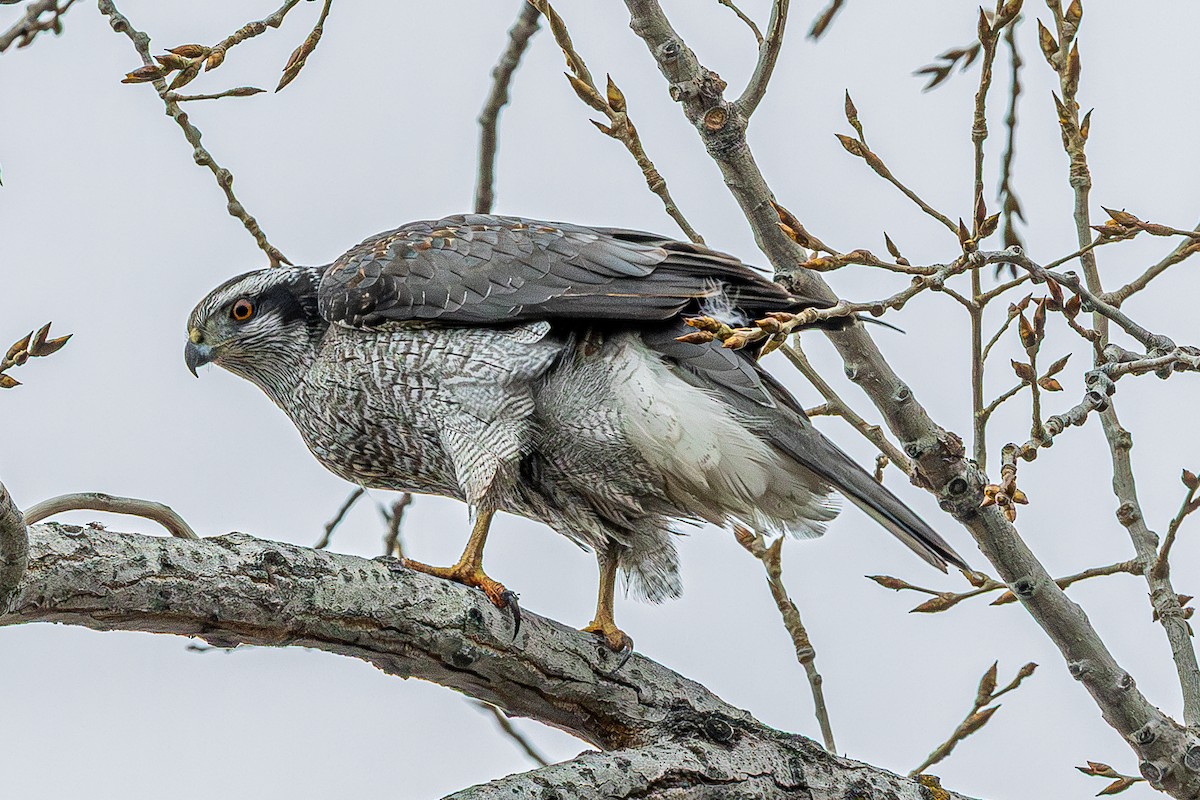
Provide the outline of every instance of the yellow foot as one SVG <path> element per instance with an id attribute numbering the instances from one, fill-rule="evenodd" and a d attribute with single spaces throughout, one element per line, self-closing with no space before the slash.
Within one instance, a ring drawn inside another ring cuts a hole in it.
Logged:
<path id="1" fill-rule="evenodd" d="M 610 620 L 594 620 L 586 627 L 581 632 L 595 634 L 603 639 L 611 650 L 618 652 L 633 652 L 633 642 L 631 638 L 617 627 L 614 621 Z"/>
<path id="2" fill-rule="evenodd" d="M 437 567 L 409 559 L 402 559 L 401 563 L 407 568 L 481 590 L 497 608 L 510 610 L 514 618 L 514 640 L 519 631 L 521 622 L 521 616 L 517 594 L 509 590 L 502 584 L 486 575 L 480 567 L 457 564 L 451 567 Z"/>

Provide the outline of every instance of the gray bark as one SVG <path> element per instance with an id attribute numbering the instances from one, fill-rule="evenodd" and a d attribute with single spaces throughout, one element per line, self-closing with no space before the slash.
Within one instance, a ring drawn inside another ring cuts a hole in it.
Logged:
<path id="1" fill-rule="evenodd" d="M 510 615 L 493 607 L 480 592 L 380 561 L 256 539 L 239 533 L 197 541 L 130 534 L 44 523 L 29 528 L 29 560 L 0 626 L 51 621 L 103 630 L 131 630 L 199 637 L 214 645 L 304 646 L 364 659 L 390 675 L 425 679 L 572 733 L 607 752 L 588 752 L 575 759 L 458 792 L 456 798 L 642 797 L 802 798 L 889 797 L 912 800 L 928 797 L 917 781 L 827 753 L 810 739 L 773 730 L 679 674 L 636 654 L 616 672 L 617 657 L 592 637 L 527 611 L 515 643 Z M 0 543 L 23 524 L 19 515 L 0 515 Z"/>

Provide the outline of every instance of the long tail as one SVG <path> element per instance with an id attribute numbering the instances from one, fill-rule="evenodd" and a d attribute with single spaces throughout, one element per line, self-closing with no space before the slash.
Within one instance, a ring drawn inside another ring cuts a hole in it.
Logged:
<path id="1" fill-rule="evenodd" d="M 924 560 L 945 573 L 948 564 L 964 570 L 970 569 L 963 558 L 933 529 L 889 490 L 867 473 L 859 464 L 812 426 L 786 389 L 765 371 L 760 373 L 771 393 L 783 408 L 779 409 L 781 418 L 760 434 L 802 466 L 816 475 L 850 500 L 898 538 Z"/>

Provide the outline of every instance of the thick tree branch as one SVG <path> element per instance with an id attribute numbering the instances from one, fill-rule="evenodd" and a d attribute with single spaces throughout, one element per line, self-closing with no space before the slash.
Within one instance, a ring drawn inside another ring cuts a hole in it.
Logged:
<path id="1" fill-rule="evenodd" d="M 966 526 L 989 561 L 1060 650 L 1072 674 L 1085 685 L 1109 724 L 1129 741 L 1142 762 L 1142 771 L 1154 786 L 1182 799 L 1200 797 L 1200 761 L 1200 753 L 1185 759 L 1190 748 L 1200 748 L 1200 742 L 1152 704 L 1138 690 L 1132 677 L 1117 663 L 1081 609 L 1065 595 L 996 506 L 982 508 L 984 472 L 966 456 L 960 437 L 939 427 L 914 397 L 910 388 L 896 375 L 860 324 L 828 334 L 844 361 L 846 374 L 868 394 L 917 466 L 917 479 L 937 495 L 943 508 Z M 657 0 L 626 0 L 634 32 L 644 41 L 689 120 L 693 123 L 750 223 L 760 247 L 770 260 L 780 281 L 798 286 L 806 296 L 834 301 L 836 297 L 817 273 L 795 269 L 804 260 L 802 251 L 779 230 L 771 192 L 755 163 L 745 138 L 745 119 L 726 112 L 724 125 L 705 125 L 717 109 L 729 110 L 720 79 L 701 64 L 671 26 Z"/>
<path id="2" fill-rule="evenodd" d="M 391 560 L 369 560 L 234 534 L 195 541 L 142 536 L 45 523 L 31 528 L 29 566 L 0 625 L 53 621 L 101 630 L 131 630 L 199 637 L 216 646 L 256 645 L 309 647 L 363 659 L 389 674 L 433 681 L 504 709 L 510 715 L 527 716 L 564 730 L 612 753 L 593 754 L 522 777 L 509 778 L 455 795 L 462 798 L 543 796 L 536 792 L 591 774 L 607 797 L 666 797 L 671 790 L 690 785 L 745 787 L 755 797 L 843 798 L 851 793 L 918 800 L 924 796 L 916 781 L 825 753 L 814 741 L 768 728 L 703 687 L 638 654 L 614 672 L 616 657 L 594 638 L 526 611 L 518 641 L 512 641 L 512 620 L 473 590 L 400 567 Z M 0 547 L 7 547 L 16 515 L 0 515 Z"/>
<path id="3" fill-rule="evenodd" d="M 27 531 L 23 516 L 17 508 L 4 485 L 0 483 L 0 614 L 4 613 L 20 582 L 26 571 L 28 558 L 28 546 Z"/>

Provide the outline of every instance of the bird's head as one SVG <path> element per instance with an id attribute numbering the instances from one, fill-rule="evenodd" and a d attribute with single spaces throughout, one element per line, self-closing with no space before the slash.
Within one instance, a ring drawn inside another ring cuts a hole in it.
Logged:
<path id="1" fill-rule="evenodd" d="M 213 363 L 258 385 L 277 401 L 293 388 L 296 380 L 312 361 L 319 341 L 328 327 L 316 308 L 321 269 L 308 267 L 279 267 L 250 272 L 230 279 L 209 293 L 193 310 L 188 321 L 188 341 L 185 348 L 185 363 L 194 376 L 198 367 L 208 363 Z"/>

